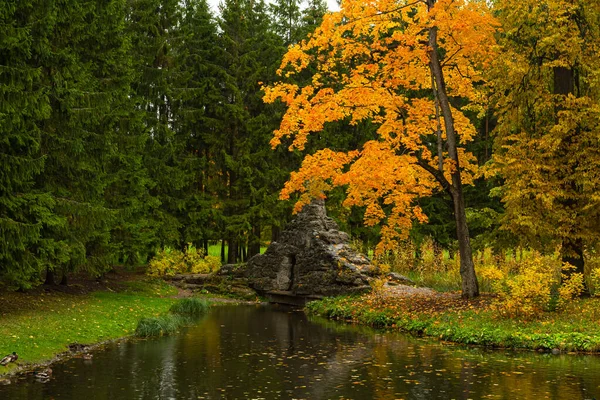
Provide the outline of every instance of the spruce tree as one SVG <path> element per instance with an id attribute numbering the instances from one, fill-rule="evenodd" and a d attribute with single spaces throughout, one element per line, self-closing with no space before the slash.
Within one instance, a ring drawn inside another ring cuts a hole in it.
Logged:
<path id="1" fill-rule="evenodd" d="M 125 0 L 114 0 L 103 2 L 74 0 L 54 5 L 52 11 L 54 25 L 49 40 L 52 44 L 50 50 L 38 59 L 44 73 L 44 86 L 50 97 L 51 115 L 41 125 L 42 132 L 41 150 L 46 159 L 45 171 L 37 180 L 37 188 L 51 193 L 56 203 L 54 210 L 64 223 L 47 227 L 42 235 L 58 245 L 48 269 L 60 268 L 64 274 L 85 269 L 93 275 L 101 275 L 116 262 L 116 246 L 111 234 L 117 220 L 117 210 L 108 207 L 105 196 L 106 190 L 114 179 L 111 171 L 112 163 L 118 155 L 118 136 L 124 134 L 123 121 L 130 109 L 128 74 L 128 40 L 124 34 Z"/>
<path id="2" fill-rule="evenodd" d="M 226 188 L 224 207 L 225 236 L 229 244 L 228 262 L 235 262 L 245 255 L 250 256 L 260 250 L 261 223 L 269 223 L 277 209 L 275 205 L 278 191 L 284 182 L 280 167 L 272 162 L 273 156 L 268 144 L 278 116 L 275 108 L 262 103 L 262 93 L 260 83 L 272 82 L 283 50 L 282 42 L 274 33 L 263 1 L 227 0 L 221 6 L 221 17 L 219 21 L 221 30 L 220 43 L 223 50 L 221 64 L 226 74 L 222 92 L 225 102 L 222 116 L 224 124 L 219 144 L 222 156 L 218 164 L 222 166 L 223 183 Z M 248 244 L 250 251 L 245 250 Z"/>
<path id="3" fill-rule="evenodd" d="M 49 26 L 39 21 L 47 21 L 50 17 L 49 7 L 37 0 L 0 0 L 0 92 L 0 279 L 12 287 L 27 288 L 38 282 L 40 272 L 45 267 L 46 255 L 53 251 L 52 245 L 43 239 L 41 232 L 44 226 L 56 224 L 58 219 L 52 214 L 53 200 L 49 194 L 34 188 L 34 180 L 44 169 L 44 158 L 40 153 L 41 134 L 38 124 L 49 116 L 50 110 L 47 97 L 41 84 L 42 74 L 34 58 L 45 50 L 48 44 Z"/>
<path id="4" fill-rule="evenodd" d="M 217 28 L 208 6 L 206 0 L 188 0 L 181 3 L 182 7 L 177 37 L 173 42 L 174 64 L 170 78 L 172 104 L 174 137 L 176 141 L 181 143 L 179 154 L 175 154 L 177 167 L 183 175 L 184 182 L 177 194 L 183 205 L 172 211 L 181 225 L 181 239 L 183 243 L 192 243 L 198 247 L 208 248 L 208 240 L 218 239 L 218 223 L 221 219 L 218 201 L 215 196 L 214 177 L 216 173 L 212 161 L 215 151 L 213 144 L 220 131 L 221 122 L 218 115 L 222 102 L 219 86 L 225 79 L 223 72 L 216 62 L 219 58 L 220 50 L 217 45 Z"/>

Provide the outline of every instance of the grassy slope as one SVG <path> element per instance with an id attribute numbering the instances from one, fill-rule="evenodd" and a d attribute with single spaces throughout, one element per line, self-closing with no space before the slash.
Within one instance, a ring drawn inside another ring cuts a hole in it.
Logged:
<path id="1" fill-rule="evenodd" d="M 497 313 L 487 307 L 449 307 L 438 311 L 425 309 L 410 311 L 410 304 L 400 301 L 382 301 L 370 295 L 360 297 L 338 297 L 310 303 L 307 307 L 311 313 L 334 319 L 340 319 L 377 327 L 397 329 L 459 343 L 501 347 L 573 351 L 600 352 L 600 298 L 580 300 L 575 302 L 562 312 L 547 313 L 534 320 L 507 319 L 498 317 Z"/>
<path id="2" fill-rule="evenodd" d="M 26 307 L 22 307 L 18 310 L 2 314 L 0 321 L 0 356 L 16 351 L 19 356 L 19 363 L 35 363 L 50 359 L 55 355 L 67 350 L 67 344 L 74 343 L 90 344 L 133 334 L 139 320 L 143 317 L 158 315 L 167 311 L 176 299 L 168 297 L 177 291 L 162 284 L 135 281 L 128 284 L 129 290 L 121 293 L 107 292 L 98 292 L 87 295 L 74 295 L 59 293 L 42 294 L 26 299 L 31 303 Z M 11 301 L 11 295 L 18 302 L 20 294 L 3 294 L 1 302 Z M 16 365 L 12 364 L 7 367 L 0 367 L 0 374 L 10 371 Z"/>

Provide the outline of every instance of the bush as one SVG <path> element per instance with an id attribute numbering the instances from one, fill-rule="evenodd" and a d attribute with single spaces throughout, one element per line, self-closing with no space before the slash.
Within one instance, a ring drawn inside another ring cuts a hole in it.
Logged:
<path id="1" fill-rule="evenodd" d="M 517 317 L 530 318 L 541 316 L 544 311 L 549 311 L 557 308 L 563 308 L 582 293 L 584 278 L 582 274 L 575 273 L 569 275 L 565 273 L 573 268 L 569 263 L 563 264 L 554 256 L 543 256 L 538 253 L 534 253 L 525 259 L 521 260 L 519 270 L 513 273 L 497 274 L 497 280 L 491 284 L 493 288 L 499 295 L 498 300 L 494 303 L 494 307 L 500 315 L 507 317 Z M 553 296 L 553 292 L 559 296 Z"/>
<path id="2" fill-rule="evenodd" d="M 210 273 L 219 269 L 221 264 L 219 257 L 210 256 L 206 255 L 203 249 L 198 249 L 189 242 L 184 252 L 167 247 L 159 251 L 157 255 L 150 261 L 147 274 L 156 277 L 172 276 L 176 274 L 187 273 Z"/>
<path id="3" fill-rule="evenodd" d="M 591 271 L 590 276 L 590 291 L 592 296 L 600 296 L 600 268 L 596 268 Z"/>

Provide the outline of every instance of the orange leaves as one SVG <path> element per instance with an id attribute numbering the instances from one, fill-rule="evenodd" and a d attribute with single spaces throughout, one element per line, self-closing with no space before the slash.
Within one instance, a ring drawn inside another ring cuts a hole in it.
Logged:
<path id="1" fill-rule="evenodd" d="M 469 108 L 476 110 L 486 99 L 480 90 L 482 79 L 480 68 L 492 55 L 496 23 L 483 2 L 462 0 L 438 0 L 432 11 L 428 10 L 425 2 L 399 0 L 345 0 L 340 12 L 327 14 L 321 25 L 310 38 L 290 48 L 283 60 L 279 72 L 283 82 L 265 88 L 265 102 L 281 101 L 288 107 L 279 128 L 274 134 L 271 145 L 276 147 L 285 136 L 293 139 L 290 149 L 304 149 L 309 134 L 323 130 L 326 123 L 348 119 L 352 125 L 368 119 L 378 126 L 378 139 L 367 143 L 355 153 L 340 153 L 325 149 L 305 158 L 300 170 L 292 175 L 281 194 L 281 198 L 289 198 L 294 191 L 300 193 L 299 208 L 313 197 L 323 197 L 333 186 L 345 186 L 347 194 L 345 206 L 362 206 L 366 207 L 365 224 L 383 224 L 381 250 L 393 247 L 397 239 L 405 236 L 414 219 L 424 220 L 425 216 L 416 203 L 417 198 L 431 194 L 437 183 L 419 164 L 418 158 L 434 166 L 438 125 L 445 129 L 445 124 L 437 120 L 430 68 L 429 29 L 434 26 L 438 27 L 440 54 L 448 94 L 470 100 Z M 462 145 L 473 139 L 475 128 L 459 109 L 453 109 L 454 125 Z M 467 183 L 476 172 L 476 162 L 471 154 L 459 149 L 459 165 Z M 313 73 L 303 88 L 284 81 L 310 69 Z M 444 171 L 447 175 L 457 167 L 444 152 Z"/>
<path id="2" fill-rule="evenodd" d="M 342 178 L 344 166 L 351 162 L 358 154 L 357 152 L 351 152 L 347 153 L 339 152 L 335 152 L 328 149 L 324 149 L 312 155 L 308 155 L 304 158 L 300 170 L 292 173 L 280 195 L 280 199 L 289 199 L 291 193 L 296 192 L 302 193 L 300 199 L 296 205 L 295 212 L 299 211 L 304 204 L 308 204 L 312 198 L 323 198 L 325 192 L 331 189 L 333 184 L 337 184 Z"/>

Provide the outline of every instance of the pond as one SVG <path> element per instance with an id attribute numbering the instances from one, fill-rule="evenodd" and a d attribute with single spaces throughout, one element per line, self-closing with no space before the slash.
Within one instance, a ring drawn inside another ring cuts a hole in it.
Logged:
<path id="1" fill-rule="evenodd" d="M 273 306 L 224 306 L 215 308 L 195 326 L 186 329 L 178 335 L 146 340 L 127 341 L 107 346 L 105 350 L 95 352 L 92 360 L 77 358 L 54 364 L 52 378 L 44 383 L 27 376 L 16 383 L 0 387 L 0 399 L 85 399 L 321 399 L 567 399 L 600 399 L 600 357 L 579 355 L 555 355 L 530 352 L 496 351 L 447 345 L 395 333 L 388 333 L 306 317 L 303 313 Z"/>

